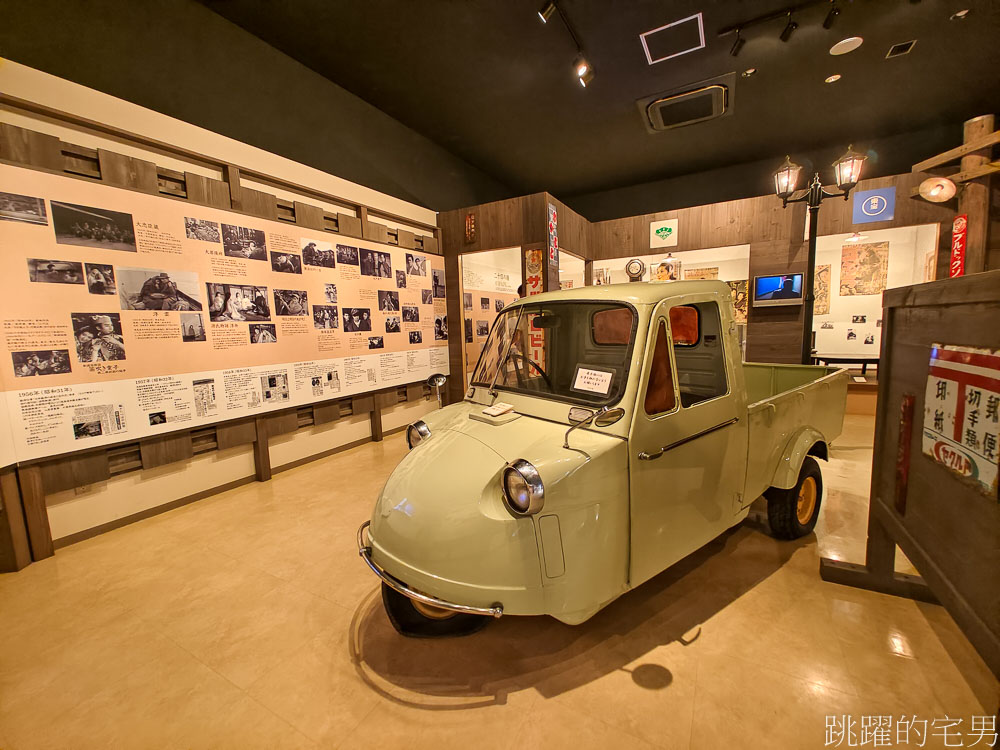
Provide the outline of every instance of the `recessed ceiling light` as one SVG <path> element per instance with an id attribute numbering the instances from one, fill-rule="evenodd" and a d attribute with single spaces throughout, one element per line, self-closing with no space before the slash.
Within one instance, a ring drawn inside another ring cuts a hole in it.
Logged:
<path id="1" fill-rule="evenodd" d="M 846 38 L 833 45 L 830 49 L 830 54 L 836 56 L 846 54 L 855 50 L 861 46 L 864 38 L 855 36 Z"/>
<path id="2" fill-rule="evenodd" d="M 757 72 L 756 68 L 751 67 L 743 71 L 741 75 L 745 78 L 749 78 Z"/>
<path id="3" fill-rule="evenodd" d="M 912 50 L 916 43 L 916 40 L 911 40 L 906 42 L 896 44 L 891 47 L 886 55 L 886 59 L 890 59 L 896 57 L 908 54 Z"/>
<path id="4" fill-rule="evenodd" d="M 825 83 L 829 84 L 841 80 L 841 75 L 839 74 L 833 74 L 825 79 Z"/>
<path id="5" fill-rule="evenodd" d="M 969 9 L 963 9 L 954 13 L 950 16 L 950 20 L 964 20 L 968 15 L 970 11 Z"/>

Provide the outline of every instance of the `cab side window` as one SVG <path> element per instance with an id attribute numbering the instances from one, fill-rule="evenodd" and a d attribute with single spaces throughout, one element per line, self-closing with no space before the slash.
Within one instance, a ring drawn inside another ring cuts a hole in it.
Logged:
<path id="1" fill-rule="evenodd" d="M 670 347 L 665 324 L 662 320 L 659 322 L 653 351 L 644 404 L 645 412 L 651 416 L 671 411 L 676 407 L 676 399 L 670 360 Z"/>
<path id="2" fill-rule="evenodd" d="M 727 394 L 728 388 L 720 311 L 715 302 L 704 302 L 670 308 L 670 316 L 678 385 L 682 407 L 688 407 Z"/>

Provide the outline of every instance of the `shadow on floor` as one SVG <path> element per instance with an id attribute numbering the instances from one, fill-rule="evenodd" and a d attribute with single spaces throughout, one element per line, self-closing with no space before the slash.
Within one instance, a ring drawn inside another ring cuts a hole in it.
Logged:
<path id="1" fill-rule="evenodd" d="M 685 645 L 698 639 L 701 625 L 786 564 L 797 549 L 816 540 L 812 535 L 794 542 L 782 542 L 767 536 L 755 522 L 746 521 L 634 590 L 627 593 L 580 626 L 568 626 L 550 617 L 503 617 L 470 637 L 438 640 L 414 640 L 398 635 L 386 619 L 378 589 L 364 599 L 355 612 L 350 631 L 350 653 L 360 676 L 375 690 L 390 700 L 425 709 L 450 710 L 505 703 L 509 694 L 532 688 L 547 698 L 573 689 L 633 663 L 656 648 L 677 641 Z M 669 668 L 654 664 L 642 664 L 631 669 L 633 681 L 642 688 L 665 689 L 674 680 Z"/>

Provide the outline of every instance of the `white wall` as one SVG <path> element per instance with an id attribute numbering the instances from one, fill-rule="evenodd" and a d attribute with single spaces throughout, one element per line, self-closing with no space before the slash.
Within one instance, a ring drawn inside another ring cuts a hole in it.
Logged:
<path id="1" fill-rule="evenodd" d="M 578 288 L 585 285 L 585 264 L 584 260 L 564 251 L 560 251 L 559 256 L 559 272 L 560 288 Z"/>
<path id="2" fill-rule="evenodd" d="M 718 279 L 724 281 L 735 281 L 749 278 L 749 244 L 669 253 L 665 252 L 640 256 L 632 256 L 593 262 L 594 276 L 596 282 L 600 270 L 605 270 L 611 273 L 611 283 L 628 283 L 629 278 L 625 271 L 625 266 L 632 257 L 637 257 L 647 266 L 642 281 L 649 281 L 651 269 L 670 256 L 681 263 L 681 279 L 688 270 L 712 267 L 717 267 L 719 271 Z"/>

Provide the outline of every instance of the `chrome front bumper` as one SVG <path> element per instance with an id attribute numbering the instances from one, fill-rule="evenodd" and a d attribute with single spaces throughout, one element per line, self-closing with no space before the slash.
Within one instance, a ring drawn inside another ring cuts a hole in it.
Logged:
<path id="1" fill-rule="evenodd" d="M 503 605 L 499 603 L 487 608 L 476 607 L 448 602 L 416 591 L 375 564 L 371 558 L 371 546 L 365 543 L 365 531 L 370 525 L 370 521 L 366 521 L 358 530 L 357 538 L 360 556 L 376 575 L 388 586 L 403 595 L 411 599 L 431 606 L 461 613 L 489 616 L 499 618 L 503 613 Z"/>

